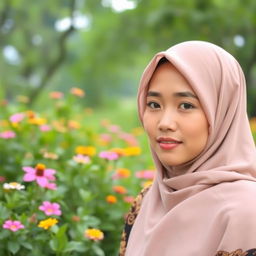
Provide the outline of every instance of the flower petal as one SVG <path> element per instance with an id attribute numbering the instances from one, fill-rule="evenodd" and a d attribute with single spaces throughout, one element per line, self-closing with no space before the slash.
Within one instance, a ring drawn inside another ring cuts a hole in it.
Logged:
<path id="1" fill-rule="evenodd" d="M 27 181 L 28 182 L 33 181 L 37 178 L 36 177 L 35 175 L 30 173 L 26 173 L 23 178 L 23 181 Z"/>

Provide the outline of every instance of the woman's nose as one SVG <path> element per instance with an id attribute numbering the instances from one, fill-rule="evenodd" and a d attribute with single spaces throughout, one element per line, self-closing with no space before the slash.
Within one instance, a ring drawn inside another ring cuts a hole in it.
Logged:
<path id="1" fill-rule="evenodd" d="M 171 113 L 166 111 L 166 112 L 163 113 L 160 118 L 158 128 L 162 131 L 169 131 L 167 130 L 175 131 L 177 128 L 177 121 L 174 113 Z"/>

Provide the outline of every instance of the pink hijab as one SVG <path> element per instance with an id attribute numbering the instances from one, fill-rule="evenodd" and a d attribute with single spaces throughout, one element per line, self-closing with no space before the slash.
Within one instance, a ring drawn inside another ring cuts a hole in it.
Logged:
<path id="1" fill-rule="evenodd" d="M 139 116 L 142 122 L 145 106 L 146 95 L 149 82 L 161 58 L 165 57 L 187 80 L 198 97 L 203 108 L 209 123 L 209 137 L 206 147 L 198 157 L 180 167 L 186 173 L 178 176 L 173 176 L 174 170 L 173 166 L 164 167 L 153 150 L 151 149 L 157 172 L 153 185 L 144 197 L 140 211 L 132 228 L 125 256 L 211 256 L 223 251 L 230 253 L 238 249 L 245 251 L 256 247 L 256 151 L 249 125 L 246 109 L 246 86 L 244 77 L 241 67 L 234 57 L 221 48 L 211 43 L 199 41 L 188 41 L 176 45 L 163 52 L 156 54 L 144 71 L 141 80 L 138 95 Z"/>

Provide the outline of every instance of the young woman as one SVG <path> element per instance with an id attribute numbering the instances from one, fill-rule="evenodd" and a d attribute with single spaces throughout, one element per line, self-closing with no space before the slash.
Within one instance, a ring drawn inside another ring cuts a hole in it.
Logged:
<path id="1" fill-rule="evenodd" d="M 144 191 L 137 197 L 127 218 L 120 249 L 120 255 L 133 256 L 243 256 L 256 255 L 256 151 L 249 125 L 246 109 L 246 85 L 242 70 L 235 58 L 221 48 L 211 43 L 199 41 L 189 41 L 178 44 L 163 52 L 157 53 L 145 70 L 142 76 L 138 94 L 139 115 L 149 139 L 151 149 L 157 172 L 152 186 Z"/>

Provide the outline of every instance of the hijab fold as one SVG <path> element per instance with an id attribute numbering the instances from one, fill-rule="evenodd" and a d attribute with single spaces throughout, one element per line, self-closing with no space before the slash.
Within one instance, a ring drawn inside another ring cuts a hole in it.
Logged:
<path id="1" fill-rule="evenodd" d="M 184 76 L 198 97 L 209 123 L 209 136 L 206 147 L 196 158 L 178 168 L 162 165 L 152 147 L 151 149 L 157 172 L 154 182 L 144 199 L 141 208 L 131 232 L 125 256 L 153 256 L 157 255 L 166 256 L 206 256 L 215 255 L 219 250 L 233 251 L 237 249 L 247 250 L 256 247 L 256 151 L 246 111 L 246 85 L 244 75 L 240 66 L 233 56 L 221 48 L 211 43 L 200 41 L 188 41 L 176 45 L 155 55 L 144 71 L 140 83 L 138 94 L 138 104 L 139 116 L 142 122 L 146 104 L 146 96 L 150 80 L 160 60 L 164 57 Z M 238 230 L 246 226 L 248 229 L 246 239 L 238 239 L 246 235 Z M 245 217 L 254 214 L 254 219 Z M 179 171 L 182 175 L 177 175 Z"/>

